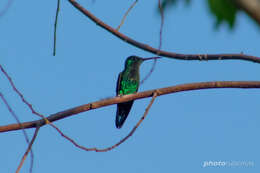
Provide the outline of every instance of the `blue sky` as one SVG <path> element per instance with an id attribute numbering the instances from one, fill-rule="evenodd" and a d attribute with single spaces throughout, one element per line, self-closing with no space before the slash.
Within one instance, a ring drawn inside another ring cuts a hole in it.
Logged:
<path id="1" fill-rule="evenodd" d="M 52 128 L 48 126 L 42 127 L 33 146 L 34 156 L 34 172 L 41 173 L 48 171 L 55 172 L 136 172 L 238 172 L 260 172 L 259 143 L 259 103 L 260 91 L 256 89 L 213 89 L 215 90 L 193 91 L 173 94 L 157 98 L 144 122 L 130 139 L 114 150 L 103 153 L 81 151 L 63 138 Z M 94 101 L 115 96 L 116 81 L 118 73 L 123 70 L 125 59 L 132 54 L 148 58 L 153 55 L 130 45 L 122 41 L 96 25 L 71 6 L 67 1 L 62 1 L 58 27 L 57 44 L 57 56 L 52 57 L 53 37 L 53 28 L 56 5 L 56 1 L 26 1 L 14 1 L 6 14 L 0 18 L 0 63 L 10 75 L 18 88 L 39 113 L 47 115 Z M 187 7 L 181 3 L 167 12 L 165 19 L 162 50 L 180 53 L 238 53 L 242 52 L 259 57 L 259 38 L 260 30 L 245 14 L 239 13 L 235 31 L 230 31 L 227 25 L 222 25 L 219 30 L 215 32 L 213 17 L 209 14 L 205 1 L 192 1 L 191 6 Z M 169 59 L 163 59 L 157 62 L 156 68 L 151 77 L 140 87 L 140 91 L 186 83 L 222 80 L 257 80 L 260 72 L 259 64 L 232 60 L 226 61 L 181 61 Z M 122 129 L 116 129 L 114 123 L 116 109 L 115 105 L 83 113 L 54 123 L 66 134 L 76 140 L 79 144 L 89 147 L 97 147 L 104 148 L 112 145 L 128 134 L 142 115 L 151 98 L 136 101 Z M 160 19 L 156 12 L 157 1 L 140 1 L 130 13 L 120 31 L 130 37 L 154 47 L 158 47 Z M 27 146 L 21 131 L 0 133 L 1 144 L 0 153 L 0 172 L 14 172 Z M 132 2 L 114 1 L 93 1 L 88 0 L 80 2 L 98 17 L 113 27 L 117 27 L 124 13 Z M 22 122 L 38 119 L 21 101 L 18 96 L 14 93 L 5 77 L 1 73 L 0 78 L 0 89 Z M 236 166 L 202 167 L 205 161 L 221 161 L 232 162 L 236 161 L 253 162 L 253 166 Z M 14 119 L 0 100 L 0 125 L 15 123 Z M 152 62 L 145 62 L 141 67 L 141 79 L 151 68 Z M 28 172 L 30 160 L 29 156 L 20 172 Z M 4 6 L 8 1 L 1 1 L 0 7 Z M 28 130 L 30 138 L 33 134 L 33 130 Z"/>

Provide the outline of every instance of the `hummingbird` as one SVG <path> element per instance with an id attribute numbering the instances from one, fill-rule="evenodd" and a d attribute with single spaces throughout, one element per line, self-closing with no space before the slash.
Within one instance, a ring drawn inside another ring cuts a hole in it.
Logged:
<path id="1" fill-rule="evenodd" d="M 123 71 L 119 73 L 117 81 L 116 92 L 117 96 L 127 95 L 128 94 L 132 94 L 138 91 L 140 80 L 139 68 L 143 61 L 160 58 L 159 57 L 147 58 L 143 58 L 136 56 L 130 56 L 126 59 L 125 63 L 125 67 Z M 130 111 L 134 101 L 127 101 L 129 102 L 118 103 L 117 106 L 116 118 L 115 123 L 117 128 L 121 128 L 125 121 Z"/>

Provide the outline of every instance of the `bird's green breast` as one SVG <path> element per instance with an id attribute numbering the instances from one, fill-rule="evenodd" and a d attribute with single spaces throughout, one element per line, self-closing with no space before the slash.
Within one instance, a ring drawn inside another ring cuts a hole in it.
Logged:
<path id="1" fill-rule="evenodd" d="M 124 71 L 123 72 L 121 81 L 121 85 L 119 93 L 120 95 L 131 94 L 137 92 L 139 85 L 139 69 L 127 69 Z"/>

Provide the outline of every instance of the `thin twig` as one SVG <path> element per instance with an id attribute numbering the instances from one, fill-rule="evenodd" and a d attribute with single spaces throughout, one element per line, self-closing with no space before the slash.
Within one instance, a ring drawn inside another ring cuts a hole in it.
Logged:
<path id="1" fill-rule="evenodd" d="M 57 29 L 58 17 L 60 9 L 60 0 L 57 0 L 57 6 L 55 19 L 54 30 L 54 41 L 53 56 L 57 55 L 56 54 L 56 33 Z"/>
<path id="2" fill-rule="evenodd" d="M 45 119 L 46 123 L 46 124 L 50 123 L 44 116 L 35 111 L 31 104 L 25 99 L 23 95 L 16 87 L 12 79 L 0 64 L 0 69 L 6 77 L 11 85 L 13 89 L 18 95 L 22 101 L 24 103 L 28 106 L 32 113 L 44 119 Z"/>
<path id="3" fill-rule="evenodd" d="M 260 8 L 260 1 L 258 0 L 232 0 L 231 2 L 239 8 L 239 10 L 243 10 L 253 19 L 258 23 L 259 26 L 260 24 L 260 12 L 259 14 Z"/>
<path id="4" fill-rule="evenodd" d="M 29 139 L 27 134 L 25 130 L 24 130 L 22 125 L 18 117 L 12 109 L 8 102 L 7 101 L 2 93 L 0 91 L 0 96 L 6 106 L 8 110 L 14 118 L 18 124 L 20 124 L 22 130 L 26 141 L 29 145 Z"/>
<path id="5" fill-rule="evenodd" d="M 4 16 L 7 12 L 8 10 L 8 8 L 9 10 L 13 2 L 13 0 L 8 0 L 7 4 L 6 5 L 0 12 L 0 17 Z"/>
<path id="6" fill-rule="evenodd" d="M 159 43 L 158 50 L 161 50 L 162 44 L 162 35 L 164 23 L 164 13 L 163 9 L 161 5 L 161 0 L 158 0 L 158 7 L 160 11 L 161 22 L 160 26 L 159 39 Z M 140 83 L 140 85 L 142 84 L 150 77 L 154 70 L 157 62 L 157 59 L 154 59 L 152 66 L 149 72 L 148 73 Z"/>
<path id="7" fill-rule="evenodd" d="M 142 122 L 146 117 L 154 101 L 157 96 L 157 91 L 155 91 L 151 100 L 144 113 L 144 114 L 138 122 L 130 132 L 127 136 L 122 139 L 117 143 L 109 147 L 103 149 L 99 149 L 95 147 L 93 148 L 88 148 L 81 145 L 80 145 L 71 138 L 70 138 L 62 133 L 62 132 L 59 133 L 63 135 L 62 136 L 71 142 L 76 147 L 86 151 L 104 152 L 105 152 L 109 151 L 119 146 L 120 145 L 132 136 L 133 134 L 140 125 Z M 57 130 L 59 130 L 58 128 Z"/>
<path id="8" fill-rule="evenodd" d="M 162 44 L 162 35 L 164 23 L 164 13 L 163 9 L 161 5 L 161 0 L 158 0 L 158 7 L 160 11 L 161 21 L 160 27 L 159 38 L 159 44 L 158 49 L 161 50 Z"/>
<path id="9" fill-rule="evenodd" d="M 29 103 L 24 97 L 20 91 L 16 88 L 14 83 L 13 82 L 11 78 L 1 65 L 0 63 L 0 68 L 3 73 L 7 78 L 13 89 L 20 97 L 23 102 L 27 105 L 32 112 L 34 114 L 42 118 L 43 122 L 41 122 L 39 121 L 36 125 L 40 127 L 40 126 L 47 124 L 48 124 L 58 131 L 61 135 L 65 137 L 66 135 L 63 133 L 62 132 L 59 128 L 52 123 L 43 115 L 35 111 L 32 105 L 32 104 Z M 24 124 L 20 123 L 22 125 L 21 128 L 24 129 Z"/>
<path id="10" fill-rule="evenodd" d="M 37 136 L 38 132 L 40 128 L 40 126 L 37 126 L 36 128 L 32 139 L 28 146 L 28 147 L 22 158 L 18 167 L 16 171 L 16 173 L 20 173 L 19 172 L 28 154 L 31 150 L 33 144 Z"/>
<path id="11" fill-rule="evenodd" d="M 25 104 L 29 107 L 33 114 L 34 114 L 42 118 L 43 122 L 39 121 L 38 122 L 36 125 L 36 127 L 41 127 L 43 125 L 48 124 L 52 127 L 62 136 L 73 144 L 77 147 L 83 149 L 87 151 L 92 151 L 96 149 L 91 148 L 87 148 L 83 146 L 78 145 L 74 140 L 66 135 L 56 126 L 51 122 L 43 115 L 35 111 L 33 107 L 24 97 L 21 93 L 15 86 L 11 78 L 1 65 L 0 64 L 0 68 L 1 70 L 7 78 L 13 88 L 13 89 L 20 97 Z M 24 124 L 20 123 L 22 129 L 24 129 Z"/>
<path id="12" fill-rule="evenodd" d="M 2 93 L 0 91 L 0 96 L 6 106 L 8 110 L 14 118 L 16 121 L 20 126 L 22 130 L 23 134 L 25 138 L 26 143 L 29 144 L 30 141 L 29 140 L 28 134 L 27 133 L 23 127 L 23 124 L 22 126 L 21 122 L 18 117 L 12 109 L 8 102 L 7 101 Z M 33 151 L 32 149 L 30 153 L 31 159 L 30 168 L 30 172 L 32 172 L 33 164 L 34 156 Z"/>
<path id="13" fill-rule="evenodd" d="M 133 128 L 127 136 L 122 139 L 117 143 L 110 147 L 102 149 L 97 149 L 97 152 L 104 152 L 109 151 L 117 147 L 124 142 L 130 137 L 133 135 L 136 130 L 147 116 L 148 113 L 151 107 L 154 102 L 154 101 L 157 96 L 157 92 L 156 90 L 153 94 L 153 96 L 149 104 L 145 110 L 144 114 L 141 118 Z"/>
<path id="14" fill-rule="evenodd" d="M 119 26 L 115 29 L 118 30 L 119 30 L 122 25 L 123 25 L 125 20 L 127 16 L 131 10 L 136 4 L 138 0 L 135 0 L 133 3 L 128 9 L 124 15 Z"/>

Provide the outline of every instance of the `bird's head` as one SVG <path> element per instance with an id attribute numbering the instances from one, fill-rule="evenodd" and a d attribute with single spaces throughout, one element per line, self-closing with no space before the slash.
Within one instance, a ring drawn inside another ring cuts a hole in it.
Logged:
<path id="1" fill-rule="evenodd" d="M 136 56 L 130 56 L 126 59 L 125 63 L 125 67 L 134 66 L 140 66 L 143 61 L 143 58 Z"/>
<path id="2" fill-rule="evenodd" d="M 155 59 L 157 59 L 160 57 L 147 58 L 143 58 L 136 56 L 130 56 L 126 59 L 125 63 L 125 67 L 134 66 L 139 66 L 141 65 L 143 61 Z"/>

